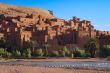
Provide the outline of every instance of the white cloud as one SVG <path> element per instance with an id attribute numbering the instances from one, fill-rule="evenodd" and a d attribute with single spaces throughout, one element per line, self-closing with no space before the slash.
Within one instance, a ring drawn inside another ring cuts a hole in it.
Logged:
<path id="1" fill-rule="evenodd" d="M 106 25 L 108 24 L 104 25 L 94 25 L 95 28 L 99 30 L 106 31 L 110 31 L 110 25 Z"/>

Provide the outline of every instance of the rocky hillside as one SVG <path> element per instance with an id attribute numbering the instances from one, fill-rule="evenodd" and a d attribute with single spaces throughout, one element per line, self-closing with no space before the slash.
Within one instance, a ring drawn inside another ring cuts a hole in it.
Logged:
<path id="1" fill-rule="evenodd" d="M 38 8 L 25 7 L 15 6 L 11 5 L 3 4 L 0 3 L 0 14 L 5 14 L 5 16 L 9 16 L 13 17 L 20 16 L 25 17 L 28 13 L 28 15 L 32 14 L 37 15 L 41 15 L 42 16 L 51 18 L 54 17 L 51 12 L 52 11 L 40 9 Z"/>

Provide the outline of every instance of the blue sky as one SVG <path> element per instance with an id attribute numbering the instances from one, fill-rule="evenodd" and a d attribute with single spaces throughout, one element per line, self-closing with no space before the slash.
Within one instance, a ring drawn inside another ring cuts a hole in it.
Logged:
<path id="1" fill-rule="evenodd" d="M 12 4 L 12 5 L 23 6 L 35 7 L 45 9 L 52 10 L 54 13 L 54 15 L 60 18 L 67 19 L 67 20 L 73 18 L 71 17 L 76 16 L 82 19 L 84 19 L 92 21 L 92 23 L 95 27 L 96 29 L 103 30 L 109 30 L 110 32 L 110 0 L 0 0 L 1 3 Z"/>

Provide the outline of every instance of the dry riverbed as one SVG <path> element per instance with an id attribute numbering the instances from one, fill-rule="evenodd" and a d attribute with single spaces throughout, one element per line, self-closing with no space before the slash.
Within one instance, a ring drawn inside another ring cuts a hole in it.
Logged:
<path id="1" fill-rule="evenodd" d="M 89 69 L 85 70 L 87 69 L 77 69 L 71 68 L 73 69 L 61 68 L 56 68 L 42 67 L 33 66 L 23 65 L 0 65 L 0 73 L 110 73 L 110 70 L 103 70 Z M 6 61 L 91 61 L 104 62 L 107 60 L 104 59 L 93 58 L 91 59 L 67 59 L 69 58 L 61 59 L 57 59 L 53 58 L 55 59 L 11 59 Z M 109 62 L 108 60 L 107 62 Z"/>
<path id="2" fill-rule="evenodd" d="M 105 71 L 101 70 L 92 70 L 88 69 L 90 70 L 80 69 L 71 69 L 59 68 L 55 68 L 41 67 L 36 67 L 30 66 L 16 65 L 0 65 L 0 73 L 110 73 L 110 71 L 103 70 Z"/>

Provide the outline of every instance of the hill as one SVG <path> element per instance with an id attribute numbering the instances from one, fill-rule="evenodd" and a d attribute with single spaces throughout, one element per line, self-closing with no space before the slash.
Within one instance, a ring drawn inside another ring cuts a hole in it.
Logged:
<path id="1" fill-rule="evenodd" d="M 18 16 L 22 16 L 22 17 L 27 15 L 28 14 L 43 15 L 41 16 L 48 17 L 54 17 L 49 10 L 45 10 L 38 8 L 24 7 L 20 6 L 16 6 L 12 5 L 2 4 L 0 2 L 0 14 L 5 14 L 5 16 L 11 16 L 15 17 Z"/>

